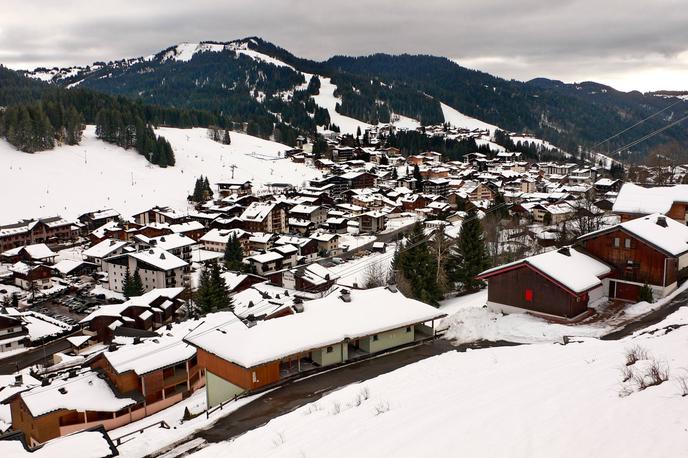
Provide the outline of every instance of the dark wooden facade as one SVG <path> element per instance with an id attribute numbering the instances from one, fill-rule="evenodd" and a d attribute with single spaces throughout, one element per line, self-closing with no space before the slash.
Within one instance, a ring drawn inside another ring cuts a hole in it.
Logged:
<path id="1" fill-rule="evenodd" d="M 569 290 L 550 278 L 526 264 L 509 267 L 499 271 L 493 272 L 483 277 L 489 282 L 488 293 L 488 301 L 503 305 L 516 307 L 539 313 L 559 316 L 568 318 L 572 318 L 586 311 L 588 304 L 588 292 L 578 293 Z"/>
<path id="2" fill-rule="evenodd" d="M 611 231 L 591 236 L 587 238 L 582 238 L 580 242 L 587 252 L 614 267 L 611 277 L 617 279 L 659 286 L 669 286 L 677 281 L 678 260 L 655 247 L 620 228 Z"/>

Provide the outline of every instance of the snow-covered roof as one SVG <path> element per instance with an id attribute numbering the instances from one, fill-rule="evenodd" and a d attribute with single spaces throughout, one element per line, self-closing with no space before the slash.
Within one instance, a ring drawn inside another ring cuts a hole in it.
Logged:
<path id="1" fill-rule="evenodd" d="M 90 340 L 91 336 L 84 335 L 82 336 L 76 336 L 68 337 L 66 340 L 72 345 L 76 347 L 79 347 L 85 343 L 89 340 Z"/>
<path id="2" fill-rule="evenodd" d="M 165 250 L 156 247 L 134 253 L 130 253 L 130 255 L 138 260 L 149 264 L 161 270 L 167 271 L 183 267 L 187 265 L 186 261 L 183 260 Z"/>
<path id="3" fill-rule="evenodd" d="M 241 220 L 247 221 L 262 222 L 268 216 L 275 206 L 275 203 L 259 202 L 254 202 L 248 206 L 240 216 Z"/>
<path id="4" fill-rule="evenodd" d="M 247 367 L 251 367 L 315 348 L 319 348 L 340 342 L 347 338 L 353 339 L 439 318 L 446 314 L 433 307 L 383 288 L 351 291 L 351 302 L 344 302 L 335 292 L 322 299 L 305 302 L 304 312 L 260 322 L 250 328 L 238 321 L 208 332 L 194 333 L 185 340 L 228 361 Z"/>
<path id="5" fill-rule="evenodd" d="M 115 395 L 106 381 L 100 378 L 96 372 L 89 371 L 72 378 L 54 381 L 50 385 L 37 387 L 21 393 L 20 396 L 33 416 L 37 417 L 61 409 L 82 411 L 115 412 L 136 404 L 134 399 L 124 397 L 120 399 Z"/>
<path id="6" fill-rule="evenodd" d="M 565 248 L 544 253 L 486 270 L 478 276 L 483 277 L 488 277 L 509 268 L 527 264 L 554 280 L 575 293 L 582 293 L 601 284 L 601 277 L 611 272 L 611 268 L 605 264 L 572 248 Z"/>
<path id="7" fill-rule="evenodd" d="M 4 458 L 25 458 L 29 456 L 32 458 L 55 458 L 69 456 L 73 456 L 73 452 L 77 449 L 79 458 L 101 458 L 113 455 L 113 451 L 106 432 L 97 430 L 87 430 L 64 436 L 58 437 L 46 443 L 39 448 L 34 450 L 30 453 L 25 450 L 21 442 L 17 440 L 6 440 L 0 441 L 0 455 Z"/>
<path id="8" fill-rule="evenodd" d="M 241 229 L 212 229 L 201 237 L 199 240 L 203 242 L 210 242 L 226 244 L 229 240 L 232 235 L 237 238 L 241 238 L 245 234 L 247 234 L 247 232 Z"/>
<path id="9" fill-rule="evenodd" d="M 150 307 L 153 302 L 162 297 L 170 299 L 174 299 L 180 295 L 184 289 L 183 287 L 177 287 L 173 288 L 156 288 L 140 296 L 131 297 L 128 301 L 120 304 L 111 304 L 102 306 L 88 315 L 79 322 L 85 323 L 90 321 L 97 317 L 101 316 L 120 317 L 123 311 L 130 307 Z"/>
<path id="10" fill-rule="evenodd" d="M 192 239 L 186 236 L 179 233 L 172 233 L 174 234 L 169 234 L 151 238 L 149 239 L 150 243 L 154 243 L 156 247 L 165 250 L 171 250 L 175 249 L 194 245 L 196 242 Z"/>
<path id="11" fill-rule="evenodd" d="M 87 257 L 101 259 L 106 257 L 121 248 L 128 244 L 128 242 L 120 240 L 112 239 L 106 239 L 91 247 L 83 252 L 83 256 Z"/>
<path id="12" fill-rule="evenodd" d="M 116 372 L 120 374 L 133 370 L 138 376 L 185 361 L 193 357 L 197 349 L 191 345 L 181 342 L 183 335 L 173 335 L 152 339 L 147 339 L 139 344 L 125 345 L 114 351 L 105 351 L 103 355 Z"/>
<path id="13" fill-rule="evenodd" d="M 630 183 L 625 183 L 621 189 L 613 206 L 613 211 L 617 213 L 631 213 L 644 214 L 661 213 L 666 214 L 670 209 L 674 202 L 688 202 L 688 185 L 677 185 L 669 187 L 662 187 L 646 188 Z"/>
<path id="14" fill-rule="evenodd" d="M 585 239 L 596 236 L 601 233 L 606 233 L 617 229 L 621 229 L 674 256 L 678 256 L 688 251 L 688 226 L 679 223 L 674 220 L 659 213 L 654 214 L 630 220 L 612 227 L 593 232 L 580 237 L 579 239 Z"/>

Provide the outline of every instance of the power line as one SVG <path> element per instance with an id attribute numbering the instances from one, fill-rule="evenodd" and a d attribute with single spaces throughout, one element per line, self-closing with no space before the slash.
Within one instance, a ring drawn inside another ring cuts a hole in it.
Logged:
<path id="1" fill-rule="evenodd" d="M 648 120 L 654 117 L 680 103 L 685 102 L 679 99 L 679 100 L 669 105 L 645 118 L 637 122 L 631 126 L 615 134 L 596 144 L 588 149 L 593 150 L 598 147 L 605 143 L 633 129 Z"/>

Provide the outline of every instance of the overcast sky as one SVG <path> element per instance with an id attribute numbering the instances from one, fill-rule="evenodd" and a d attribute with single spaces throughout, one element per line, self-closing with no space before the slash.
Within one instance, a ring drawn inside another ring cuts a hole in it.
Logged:
<path id="1" fill-rule="evenodd" d="M 179 42 L 208 40 L 225 41 L 255 35 L 281 46 L 302 57 L 322 60 L 334 54 L 363 55 L 376 52 L 399 53 L 423 53 L 450 57 L 465 66 L 482 70 L 504 77 L 522 80 L 543 76 L 570 82 L 592 80 L 608 84 L 622 90 L 688 89 L 688 7 L 685 0 L 435 0 L 329 1 L 269 0 L 193 0 L 181 1 L 137 0 L 83 1 L 3 0 L 0 18 L 0 63 L 12 68 L 33 68 L 37 66 L 63 66 L 151 54 Z"/>

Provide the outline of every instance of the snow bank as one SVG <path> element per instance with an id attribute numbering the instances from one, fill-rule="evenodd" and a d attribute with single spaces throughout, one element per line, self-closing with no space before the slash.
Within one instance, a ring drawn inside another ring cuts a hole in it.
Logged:
<path id="1" fill-rule="evenodd" d="M 688 446 L 688 436 L 685 432 L 688 405 L 672 381 L 620 398 L 621 376 L 619 371 L 628 342 L 592 341 L 567 345 L 539 344 L 450 353 L 427 359 L 373 379 L 341 389 L 228 442 L 211 445 L 192 456 L 199 458 L 230 456 L 288 457 L 295 456 L 340 457 L 356 456 L 521 457 L 582 456 L 607 457 L 611 456 L 638 457 L 684 456 Z M 650 352 L 676 368 L 685 365 L 685 343 L 688 336 L 688 326 L 660 337 L 637 339 Z"/>

